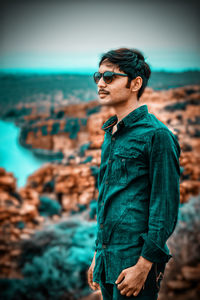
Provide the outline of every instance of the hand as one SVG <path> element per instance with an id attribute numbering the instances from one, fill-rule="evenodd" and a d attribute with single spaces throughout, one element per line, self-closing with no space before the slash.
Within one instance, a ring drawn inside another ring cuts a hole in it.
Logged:
<path id="1" fill-rule="evenodd" d="M 123 270 L 120 274 L 115 282 L 117 285 L 117 287 L 122 295 L 131 296 L 131 295 L 136 296 L 137 296 L 142 288 L 143 287 L 144 289 L 144 284 L 148 275 L 150 268 L 149 266 L 145 267 L 138 263 L 137 264 L 129 268 Z"/>
<path id="2" fill-rule="evenodd" d="M 98 283 L 94 282 L 93 281 L 93 272 L 95 264 L 95 260 L 96 252 L 95 252 L 92 263 L 91 264 L 89 268 L 87 273 L 88 277 L 88 283 L 92 290 L 100 289 L 100 287 Z"/>

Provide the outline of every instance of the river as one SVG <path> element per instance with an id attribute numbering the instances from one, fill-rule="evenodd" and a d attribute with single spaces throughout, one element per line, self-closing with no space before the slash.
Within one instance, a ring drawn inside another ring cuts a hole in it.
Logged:
<path id="1" fill-rule="evenodd" d="M 4 167 L 7 172 L 12 172 L 17 180 L 17 187 L 23 187 L 26 183 L 27 177 L 33 173 L 36 170 L 41 167 L 45 163 L 50 161 L 47 159 L 37 157 L 29 150 L 20 145 L 18 138 L 20 133 L 20 128 L 15 125 L 15 123 L 6 121 L 0 120 L 0 167 Z"/>

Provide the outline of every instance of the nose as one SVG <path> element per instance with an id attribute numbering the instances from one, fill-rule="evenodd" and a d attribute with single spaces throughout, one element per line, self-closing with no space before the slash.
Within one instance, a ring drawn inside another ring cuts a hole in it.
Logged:
<path id="1" fill-rule="evenodd" d="M 106 84 L 104 80 L 103 81 L 103 76 L 102 76 L 99 81 L 97 85 L 98 87 L 99 88 L 106 87 Z"/>

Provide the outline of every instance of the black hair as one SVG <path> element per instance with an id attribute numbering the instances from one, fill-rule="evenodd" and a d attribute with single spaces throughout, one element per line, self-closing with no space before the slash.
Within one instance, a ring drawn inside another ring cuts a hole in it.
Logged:
<path id="1" fill-rule="evenodd" d="M 139 90 L 137 94 L 137 98 L 139 101 L 139 99 L 143 93 L 146 87 L 151 74 L 151 70 L 149 66 L 145 61 L 143 54 L 138 50 L 134 49 L 122 48 L 118 48 L 120 49 L 111 50 L 101 56 L 101 59 L 99 63 L 99 67 L 103 62 L 107 61 L 118 66 L 120 70 L 127 74 L 128 76 L 128 82 L 126 87 L 129 88 L 130 86 L 131 81 L 138 76 L 139 76 L 143 79 L 141 88 Z"/>

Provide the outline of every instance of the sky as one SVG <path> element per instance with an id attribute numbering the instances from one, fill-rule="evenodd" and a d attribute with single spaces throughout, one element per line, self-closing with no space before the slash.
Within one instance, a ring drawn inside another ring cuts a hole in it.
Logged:
<path id="1" fill-rule="evenodd" d="M 59 0 L 55 1 L 51 0 L 47 1 L 37 0 L 33 1 L 7 0 L 1 5 L 0 22 L 0 70 L 13 70 L 70 71 L 89 72 L 97 69 L 100 57 L 104 52 L 121 47 L 135 48 L 141 50 L 153 70 L 180 71 L 191 69 L 200 69 L 200 34 L 199 15 L 200 7 L 197 1 L 191 0 L 169 0 L 164 2 L 156 0 L 143 0 L 137 1 L 133 0 L 113 1 L 77 0 L 69 1 Z"/>

